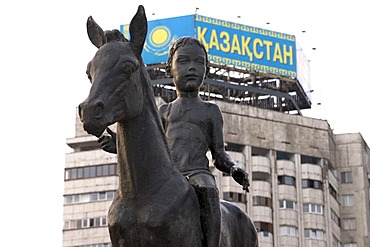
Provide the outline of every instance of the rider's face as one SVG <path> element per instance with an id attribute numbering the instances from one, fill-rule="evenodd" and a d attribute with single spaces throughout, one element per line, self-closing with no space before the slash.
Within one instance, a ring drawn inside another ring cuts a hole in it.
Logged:
<path id="1" fill-rule="evenodd" d="M 200 46 L 196 45 L 186 45 L 178 48 L 173 56 L 171 67 L 171 75 L 173 76 L 175 85 L 177 89 L 181 91 L 194 91 L 198 90 L 204 79 L 206 71 L 206 55 L 204 51 Z"/>

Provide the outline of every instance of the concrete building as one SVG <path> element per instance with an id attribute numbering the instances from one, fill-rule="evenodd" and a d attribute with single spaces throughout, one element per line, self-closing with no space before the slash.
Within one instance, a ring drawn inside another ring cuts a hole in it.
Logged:
<path id="1" fill-rule="evenodd" d="M 370 200 L 369 196 L 370 170 L 370 150 L 360 133 L 334 135 L 327 121 L 239 104 L 234 104 L 221 101 L 214 101 L 223 112 L 225 146 L 230 154 L 250 175 L 250 193 L 245 194 L 240 186 L 234 182 L 232 178 L 212 168 L 218 184 L 221 198 L 231 201 L 245 210 L 254 222 L 258 232 L 260 246 L 265 247 L 275 246 L 326 247 L 370 247 Z M 106 215 L 118 183 L 115 155 L 109 154 L 101 150 L 96 138 L 85 133 L 76 115 L 76 136 L 67 139 L 67 143 L 74 151 L 66 154 L 65 173 L 63 247 L 111 247 L 107 225 Z"/>

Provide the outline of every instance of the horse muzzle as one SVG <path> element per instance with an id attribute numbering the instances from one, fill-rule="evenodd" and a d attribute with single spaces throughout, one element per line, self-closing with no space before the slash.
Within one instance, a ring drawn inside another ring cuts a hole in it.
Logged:
<path id="1" fill-rule="evenodd" d="M 106 124 L 104 120 L 105 110 L 105 106 L 103 102 L 101 101 L 97 101 L 91 104 L 90 104 L 85 101 L 78 106 L 78 110 L 80 119 L 83 124 L 83 127 L 86 132 L 93 135 L 97 137 L 100 137 L 108 125 L 109 124 Z"/>

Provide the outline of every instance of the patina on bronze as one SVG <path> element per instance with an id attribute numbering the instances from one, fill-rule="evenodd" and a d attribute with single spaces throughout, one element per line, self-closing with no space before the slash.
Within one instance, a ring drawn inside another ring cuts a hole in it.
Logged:
<path id="1" fill-rule="evenodd" d="M 79 114 L 85 130 L 89 133 L 99 137 L 110 124 L 117 123 L 117 157 L 119 177 L 119 186 L 114 199 L 108 213 L 108 226 L 113 247 L 130 246 L 189 246 L 194 247 L 203 245 L 203 238 L 201 229 L 199 203 L 194 189 L 180 172 L 173 162 L 164 131 L 154 98 L 151 82 L 141 58 L 141 54 L 145 40 L 147 29 L 147 22 L 143 6 L 139 6 L 138 10 L 130 24 L 130 42 L 118 30 L 103 31 L 93 19 L 89 16 L 87 23 L 89 38 L 94 45 L 99 48 L 87 69 L 87 73 L 92 83 L 91 89 L 87 98 L 79 107 Z M 232 204 L 221 201 L 221 246 L 257 246 L 257 235 L 253 224 L 245 212 Z"/>

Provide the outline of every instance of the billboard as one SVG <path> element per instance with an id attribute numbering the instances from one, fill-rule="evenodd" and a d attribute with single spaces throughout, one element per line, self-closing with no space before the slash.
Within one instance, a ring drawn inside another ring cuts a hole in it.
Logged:
<path id="1" fill-rule="evenodd" d="M 155 64 L 166 63 L 168 56 L 168 51 L 170 44 L 178 38 L 184 36 L 190 36 L 194 37 L 194 22 L 195 20 L 194 15 L 185 16 L 148 21 L 148 29 L 146 41 L 143 50 L 142 55 L 144 63 L 148 65 Z M 129 25 L 121 25 L 120 30 L 124 35 L 125 37 L 129 37 Z"/>
<path id="2" fill-rule="evenodd" d="M 196 37 L 206 48 L 211 62 L 244 68 L 252 70 L 294 78 L 297 78 L 296 59 L 296 47 L 295 36 L 259 28 L 198 15 L 190 15 L 178 17 L 149 21 L 148 24 L 148 34 L 142 55 L 144 61 L 147 65 L 154 64 L 165 63 L 167 59 L 169 46 L 173 41 L 182 36 L 189 36 Z M 119 30 L 128 38 L 128 25 L 121 25 Z"/>

